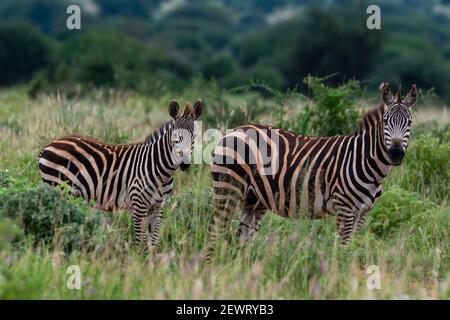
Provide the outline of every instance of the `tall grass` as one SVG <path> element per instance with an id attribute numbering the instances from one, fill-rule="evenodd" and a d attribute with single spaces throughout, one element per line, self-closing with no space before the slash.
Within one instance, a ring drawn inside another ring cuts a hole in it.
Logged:
<path id="1" fill-rule="evenodd" d="M 449 141 L 439 137 L 448 137 L 448 128 L 413 132 L 413 140 L 404 165 L 394 170 L 386 182 L 384 195 L 371 213 L 367 223 L 347 249 L 341 247 L 336 236 L 334 219 L 290 221 L 267 213 L 259 232 L 249 243 L 241 244 L 233 237 L 237 223 L 236 218 L 212 265 L 207 267 L 202 263 L 207 227 L 212 211 L 209 168 L 205 165 L 194 165 L 189 172 L 176 172 L 174 193 L 164 208 L 160 248 L 151 254 L 143 254 L 133 246 L 130 216 L 127 212 L 111 214 L 96 211 L 59 192 L 49 200 L 33 190 L 41 190 L 36 160 L 40 148 L 53 138 L 71 132 L 79 132 L 117 143 L 140 140 L 169 118 L 166 105 L 172 97 L 152 98 L 126 94 L 104 96 L 100 93 L 80 99 L 68 100 L 63 97 L 43 97 L 36 101 L 29 101 L 22 90 L 0 91 L 0 105 L 8 107 L 0 113 L 0 169 L 3 173 L 0 182 L 0 195 L 8 194 L 0 206 L 0 298 L 5 299 L 213 299 L 217 298 L 258 299 L 367 299 L 450 299 L 450 236 L 450 193 L 448 165 Z M 88 239 L 94 246 L 79 245 L 68 249 L 62 245 L 66 234 L 60 225 L 55 229 L 54 242 L 36 243 L 36 234 L 23 228 L 21 220 L 35 203 L 35 216 L 54 206 L 61 210 L 68 208 L 89 217 L 106 217 L 93 222 L 98 233 Z M 67 289 L 67 268 L 71 265 L 79 265 L 83 282 L 80 290 Z M 367 268 L 371 265 L 379 266 L 381 274 L 381 289 L 369 290 Z M 243 105 L 248 97 L 223 95 L 221 101 Z M 4 205 L 17 197 L 26 197 L 28 205 Z M 252 104 L 266 105 L 270 103 L 251 97 Z M 426 124 L 433 129 L 438 125 Z"/>

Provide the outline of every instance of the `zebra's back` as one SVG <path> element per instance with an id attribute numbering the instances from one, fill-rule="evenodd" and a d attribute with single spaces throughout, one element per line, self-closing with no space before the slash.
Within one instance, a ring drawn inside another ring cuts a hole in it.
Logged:
<path id="1" fill-rule="evenodd" d="M 258 206 L 263 207 L 285 217 L 297 217 L 300 212 L 312 218 L 320 218 L 327 214 L 333 213 L 330 202 L 330 196 L 339 179 L 339 173 L 336 169 L 339 155 L 350 142 L 351 138 L 346 136 L 324 137 L 313 137 L 297 135 L 290 131 L 263 125 L 245 125 L 237 128 L 221 140 L 215 149 L 211 167 L 213 180 L 213 185 L 215 192 L 225 192 L 233 189 L 241 200 L 254 203 Z"/>
<path id="2" fill-rule="evenodd" d="M 126 155 L 131 153 L 134 145 L 119 145 L 109 144 L 94 138 L 88 136 L 76 135 L 68 135 L 55 140 L 44 147 L 39 157 L 39 169 L 42 179 L 47 183 L 53 185 L 57 185 L 65 182 L 72 187 L 75 194 L 81 196 L 88 201 L 95 200 L 97 209 L 110 210 L 128 208 L 126 193 L 127 195 L 126 170 L 129 166 L 126 160 Z"/>

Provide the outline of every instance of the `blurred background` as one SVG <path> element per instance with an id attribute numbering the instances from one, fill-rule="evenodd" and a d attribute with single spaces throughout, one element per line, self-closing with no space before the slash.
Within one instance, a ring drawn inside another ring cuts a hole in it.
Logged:
<path id="1" fill-rule="evenodd" d="M 31 98 L 43 93 L 62 91 L 69 93 L 90 90 L 94 87 L 130 90 L 144 95 L 159 96 L 169 92 L 173 95 L 183 91 L 194 81 L 213 83 L 222 89 L 229 89 L 255 82 L 263 83 L 279 91 L 297 87 L 300 92 L 305 90 L 302 80 L 308 75 L 321 76 L 335 75 L 328 80 L 334 86 L 356 78 L 372 93 L 383 80 L 408 86 L 415 82 L 423 91 L 432 93 L 444 103 L 450 102 L 450 0 L 421 1 L 417 0 L 370 1 L 254 0 L 69 0 L 2 0 L 0 4 L 0 87 L 25 85 Z M 367 30 L 366 25 L 366 7 L 375 3 L 381 7 L 381 30 Z M 81 8 L 81 30 L 68 30 L 66 26 L 68 4 L 78 4 Z"/>

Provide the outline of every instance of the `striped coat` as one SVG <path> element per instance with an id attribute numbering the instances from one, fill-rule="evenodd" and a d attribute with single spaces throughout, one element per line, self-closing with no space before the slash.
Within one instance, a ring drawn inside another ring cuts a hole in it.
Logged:
<path id="1" fill-rule="evenodd" d="M 356 133 L 348 136 L 320 137 L 304 136 L 285 130 L 263 125 L 247 125 L 239 127 L 222 138 L 215 149 L 211 166 L 215 207 L 214 215 L 209 227 L 207 261 L 211 259 L 218 236 L 225 229 L 236 210 L 241 209 L 240 224 L 236 233 L 241 237 L 250 238 L 258 229 L 267 209 L 283 217 L 296 218 L 300 215 L 315 219 L 330 215 L 335 216 L 339 233 L 344 243 L 349 241 L 353 232 L 363 223 L 367 213 L 373 206 L 382 193 L 382 182 L 393 165 L 400 164 L 408 144 L 412 116 L 410 110 L 417 97 L 417 91 L 414 85 L 404 103 L 401 99 L 399 90 L 395 100 L 387 83 L 382 89 L 382 101 L 381 106 L 365 114 Z"/>
<path id="2" fill-rule="evenodd" d="M 141 243 L 146 243 L 148 239 L 147 229 L 151 238 L 149 245 L 157 245 L 159 241 L 159 227 L 162 216 L 161 212 L 165 201 L 172 191 L 173 187 L 173 174 L 179 166 L 182 170 L 189 167 L 194 141 L 194 122 L 201 115 L 202 103 L 198 100 L 193 107 L 187 103 L 183 114 L 179 113 L 179 104 L 173 100 L 168 108 L 173 120 L 165 124 L 142 142 L 130 144 L 109 144 L 88 136 L 76 135 L 70 135 L 54 140 L 43 148 L 38 160 L 40 173 L 43 181 L 52 185 L 57 185 L 65 182 L 71 186 L 74 194 L 80 196 L 89 201 L 94 201 L 96 208 L 108 211 L 116 211 L 122 209 L 131 209 L 133 213 L 133 221 L 137 240 Z"/>

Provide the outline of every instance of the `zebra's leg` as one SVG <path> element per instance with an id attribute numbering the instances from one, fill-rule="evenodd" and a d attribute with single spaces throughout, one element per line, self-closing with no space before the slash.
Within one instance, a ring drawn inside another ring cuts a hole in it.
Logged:
<path id="1" fill-rule="evenodd" d="M 367 214 L 370 209 L 366 206 L 363 206 L 361 209 L 355 222 L 355 232 L 359 231 L 362 227 L 367 217 Z"/>
<path id="2" fill-rule="evenodd" d="M 251 200 L 248 196 L 244 204 L 240 219 L 240 223 L 236 235 L 243 241 L 249 240 L 259 229 L 261 222 L 266 210 L 256 199 Z"/>
<path id="3" fill-rule="evenodd" d="M 225 187 L 225 184 L 219 183 L 214 183 L 218 181 L 213 181 L 214 205 L 214 212 L 212 220 L 208 228 L 206 260 L 206 263 L 210 263 L 216 247 L 218 239 L 228 227 L 232 217 L 242 203 L 242 192 L 237 188 L 229 188 Z"/>
<path id="4" fill-rule="evenodd" d="M 337 213 L 336 220 L 337 227 L 339 235 L 340 235 L 342 243 L 343 244 L 345 245 L 349 243 L 352 237 L 355 227 L 355 215 L 354 211 L 348 208 L 340 208 Z"/>
<path id="5" fill-rule="evenodd" d="M 162 204 L 158 204 L 157 206 L 153 207 L 150 211 L 149 215 L 148 228 L 150 237 L 149 240 L 149 244 L 148 242 L 149 249 L 155 248 L 159 245 L 160 241 L 160 226 L 162 218 Z"/>
<path id="6" fill-rule="evenodd" d="M 137 244 L 141 246 L 145 246 L 147 244 L 148 234 L 147 230 L 148 226 L 148 207 L 141 201 L 137 198 L 132 200 L 132 208 L 133 222 L 135 234 L 135 239 Z"/>

